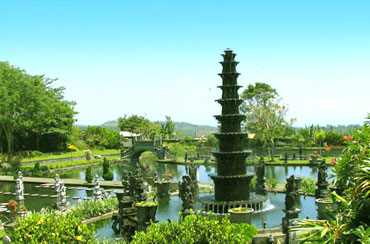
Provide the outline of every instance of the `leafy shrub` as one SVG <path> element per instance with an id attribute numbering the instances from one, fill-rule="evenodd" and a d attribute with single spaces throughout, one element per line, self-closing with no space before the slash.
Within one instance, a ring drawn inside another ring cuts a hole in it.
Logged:
<path id="1" fill-rule="evenodd" d="M 39 161 L 38 163 L 37 161 L 34 165 L 34 167 L 32 171 L 32 176 L 37 177 L 41 177 L 42 173 L 40 165 Z"/>
<path id="2" fill-rule="evenodd" d="M 344 142 L 346 146 L 343 150 L 343 157 L 333 166 L 333 171 L 336 175 L 334 182 L 334 186 L 335 192 L 332 193 L 333 200 L 337 203 L 338 207 L 335 213 L 336 217 L 328 220 L 315 222 L 303 221 L 301 230 L 305 230 L 309 228 L 311 231 L 301 233 L 299 243 L 309 243 L 306 241 L 312 241 L 312 243 L 344 243 L 349 244 L 356 243 L 369 243 L 370 237 L 370 217 L 369 213 L 370 205 L 370 169 L 369 165 L 370 151 L 370 128 L 368 125 L 370 121 L 367 121 L 363 128 L 356 130 L 352 136 L 346 136 Z"/>
<path id="3" fill-rule="evenodd" d="M 63 243 L 95 243 L 93 227 L 92 225 L 88 226 L 81 223 L 80 219 L 73 216 L 68 216 L 57 214 L 53 211 L 45 211 L 41 212 L 35 212 L 27 214 L 24 218 L 18 219 L 13 229 L 12 228 L 11 239 L 16 243 Z"/>
<path id="4" fill-rule="evenodd" d="M 257 182 L 257 178 L 255 177 L 253 177 L 250 182 L 249 186 L 251 191 L 255 191 L 256 186 Z"/>
<path id="5" fill-rule="evenodd" d="M 39 151 L 35 150 L 33 151 L 31 151 L 30 155 L 31 157 L 35 157 L 43 155 L 43 153 Z"/>
<path id="6" fill-rule="evenodd" d="M 47 171 L 48 170 L 48 166 L 46 165 L 42 165 L 41 167 L 41 171 Z"/>
<path id="7" fill-rule="evenodd" d="M 277 180 L 273 178 L 268 178 L 266 181 L 266 183 L 269 189 L 270 188 L 272 190 L 274 190 L 276 188 L 277 184 Z"/>
<path id="8" fill-rule="evenodd" d="M 106 198 L 108 199 L 99 200 L 83 201 L 78 203 L 71 208 L 67 214 L 67 217 L 75 218 L 79 218 L 81 220 L 99 216 L 105 213 L 107 213 L 118 209 L 118 202 L 117 198 Z"/>
<path id="9" fill-rule="evenodd" d="M 88 167 L 86 170 L 85 175 L 85 179 L 87 183 L 92 183 L 93 177 L 92 171 L 91 167 Z"/>
<path id="10" fill-rule="evenodd" d="M 316 184 L 315 179 L 310 177 L 311 178 L 306 178 L 304 177 L 301 182 L 301 190 L 306 193 L 314 194 L 316 189 Z"/>
<path id="11" fill-rule="evenodd" d="M 220 221 L 215 219 L 198 215 L 187 215 L 184 219 L 180 218 L 176 221 L 170 222 L 172 223 L 164 222 L 157 224 L 151 224 L 148 228 L 146 233 L 142 232 L 137 232 L 133 237 L 132 244 L 161 243 L 183 243 L 181 244 L 194 243 L 251 243 L 253 237 L 258 231 L 257 227 L 247 224 L 232 224 L 229 219 L 225 218 Z"/>
<path id="12" fill-rule="evenodd" d="M 113 177 L 113 172 L 111 171 L 108 159 L 107 160 L 104 156 L 103 169 L 103 176 L 104 180 L 113 180 L 114 176 Z"/>

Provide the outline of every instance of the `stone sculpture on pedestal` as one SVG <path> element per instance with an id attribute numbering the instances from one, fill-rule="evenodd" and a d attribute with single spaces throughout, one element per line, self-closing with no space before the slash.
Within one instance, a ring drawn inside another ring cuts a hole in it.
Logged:
<path id="1" fill-rule="evenodd" d="M 326 174 L 327 167 L 325 161 L 325 159 L 323 159 L 319 165 L 318 176 L 318 180 L 316 184 L 317 185 L 317 189 L 315 191 L 315 197 L 318 198 L 326 198 L 329 194 L 328 183 L 326 179 L 327 177 L 327 172 Z"/>

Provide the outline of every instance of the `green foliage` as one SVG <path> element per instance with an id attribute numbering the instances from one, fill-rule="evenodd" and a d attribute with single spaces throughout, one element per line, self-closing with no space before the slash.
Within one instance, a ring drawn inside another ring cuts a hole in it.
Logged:
<path id="1" fill-rule="evenodd" d="M 37 162 L 34 164 L 34 168 L 32 172 L 32 176 L 37 177 L 41 177 L 42 175 L 41 166 L 40 168 L 40 164 L 41 163 Z"/>
<path id="2" fill-rule="evenodd" d="M 166 118 L 165 122 L 158 122 L 160 121 L 153 123 L 153 124 L 155 132 L 154 131 L 154 136 L 160 136 L 164 139 L 172 139 L 175 135 L 174 131 L 175 127 L 175 125 L 171 118 L 171 117 L 166 115 L 165 118 Z"/>
<path id="3" fill-rule="evenodd" d="M 106 213 L 111 212 L 118 209 L 118 202 L 117 198 L 109 198 L 100 200 L 83 201 L 78 203 L 71 208 L 68 212 L 66 216 L 70 218 L 76 218 L 82 220 L 99 216 Z"/>
<path id="4" fill-rule="evenodd" d="M 35 150 L 32 150 L 34 151 L 31 151 L 30 155 L 31 157 L 35 157 L 43 155 L 43 153 L 39 151 Z"/>
<path id="5" fill-rule="evenodd" d="M 86 169 L 85 176 L 85 181 L 88 183 L 92 183 L 93 179 L 93 176 L 91 167 L 89 167 Z"/>
<path id="6" fill-rule="evenodd" d="M 236 243 L 251 243 L 253 237 L 258 231 L 256 227 L 246 224 L 231 224 L 227 218 L 222 219 L 221 221 L 214 219 L 197 215 L 187 215 L 184 219 L 180 218 L 179 220 L 170 223 L 164 222 L 157 224 L 151 224 L 148 228 L 147 232 L 137 232 L 133 237 L 132 244 L 149 243 L 171 243 L 175 244 L 180 243 L 184 244 L 193 243 Z"/>
<path id="7" fill-rule="evenodd" d="M 158 202 L 140 201 L 142 202 L 138 202 L 134 205 L 136 206 L 141 207 L 151 207 L 158 206 Z"/>
<path id="8" fill-rule="evenodd" d="M 121 131 L 127 131 L 133 133 L 139 134 L 144 138 L 146 138 L 150 133 L 153 127 L 153 125 L 149 120 L 142 116 L 134 115 L 129 116 L 128 118 L 126 114 L 124 117 L 119 117 L 118 120 L 118 125 Z"/>
<path id="9" fill-rule="evenodd" d="M 95 243 L 94 236 L 93 226 L 89 225 L 81 224 L 81 219 L 70 215 L 65 215 L 57 214 L 53 211 L 44 211 L 42 212 L 35 212 L 27 214 L 24 218 L 18 219 L 12 231 L 11 235 L 12 243 L 63 243 Z"/>
<path id="10" fill-rule="evenodd" d="M 265 146 L 269 149 L 272 149 L 271 155 L 273 160 L 274 150 L 274 140 L 280 136 L 282 136 L 284 131 L 286 131 L 289 124 L 285 119 L 288 107 L 279 105 L 281 101 L 276 90 L 269 85 L 264 83 L 260 83 L 256 82 L 255 86 L 251 84 L 243 92 L 241 96 L 245 101 L 241 107 L 242 112 L 244 112 L 246 116 L 245 124 L 245 128 L 248 128 L 249 132 L 256 134 L 255 140 L 259 140 Z"/>
<path id="11" fill-rule="evenodd" d="M 273 178 L 269 178 L 266 180 L 267 188 L 268 186 L 271 190 L 275 190 L 276 187 L 278 182 L 277 181 L 277 180 Z"/>
<path id="12" fill-rule="evenodd" d="M 251 190 L 251 191 L 255 191 L 256 186 L 257 182 L 257 178 L 254 176 L 251 180 L 249 186 Z"/>
<path id="13" fill-rule="evenodd" d="M 82 138 L 85 142 L 89 148 L 99 148 L 114 149 L 118 149 L 120 146 L 121 137 L 119 134 L 119 132 L 112 129 L 109 129 L 98 126 L 88 126 L 87 129 L 82 132 Z"/>
<path id="14" fill-rule="evenodd" d="M 113 180 L 114 176 L 112 171 L 111 171 L 109 162 L 107 158 L 105 157 L 104 156 L 103 169 L 103 176 L 104 180 Z"/>
<path id="15" fill-rule="evenodd" d="M 317 187 L 316 184 L 315 179 L 310 177 L 308 178 L 304 177 L 303 179 L 302 177 L 301 186 L 301 190 L 306 193 L 314 194 Z"/>
<path id="16" fill-rule="evenodd" d="M 172 143 L 168 144 L 169 146 L 170 151 L 170 155 L 172 155 L 176 160 L 177 158 L 177 157 L 183 154 L 184 154 L 185 150 L 185 148 L 179 143 Z"/>
<path id="17" fill-rule="evenodd" d="M 353 136 L 347 136 L 345 139 L 346 146 L 343 152 L 342 158 L 335 164 L 333 171 L 336 175 L 335 184 L 336 192 L 332 193 L 333 201 L 338 204 L 338 209 L 336 213 L 336 217 L 327 221 L 312 222 L 304 221 L 300 230 L 304 230 L 308 228 L 314 229 L 308 232 L 304 232 L 301 236 L 300 243 L 369 243 L 370 235 L 370 217 L 368 213 L 370 206 L 370 127 L 366 124 L 360 129 L 354 131 Z"/>
<path id="18" fill-rule="evenodd" d="M 52 84 L 55 80 L 38 75 L 32 76 L 26 73 L 25 71 L 10 65 L 6 62 L 0 62 L 0 95 L 1 99 L 0 104 L 0 130 L 4 133 L 0 133 L 7 142 L 8 161 L 11 161 L 14 150 L 34 149 L 39 150 L 52 150 L 64 148 L 68 137 L 71 132 L 72 125 L 74 121 L 73 117 L 75 113 L 73 109 L 75 103 L 64 100 L 64 87 L 53 88 Z"/>

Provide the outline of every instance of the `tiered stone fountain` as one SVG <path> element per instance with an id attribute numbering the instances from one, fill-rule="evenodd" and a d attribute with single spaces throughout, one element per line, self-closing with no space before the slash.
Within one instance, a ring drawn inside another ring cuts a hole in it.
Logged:
<path id="1" fill-rule="evenodd" d="M 219 151 L 212 152 L 216 159 L 217 169 L 217 174 L 210 175 L 215 184 L 215 195 L 200 198 L 203 210 L 207 212 L 211 211 L 215 213 L 227 213 L 228 209 L 235 207 L 247 207 L 252 208 L 256 211 L 261 210 L 263 203 L 267 200 L 267 196 L 250 196 L 249 184 L 254 175 L 246 173 L 246 158 L 252 152 L 249 150 L 244 150 L 244 143 L 248 135 L 247 133 L 241 131 L 241 123 L 246 117 L 239 113 L 239 107 L 244 100 L 239 98 L 238 89 L 242 87 L 237 84 L 237 79 L 240 74 L 236 72 L 236 67 L 238 63 L 234 59 L 236 55 L 231 50 L 227 49 L 222 55 L 225 61 L 221 62 L 223 69 L 220 75 L 222 79 L 222 86 L 218 86 L 222 91 L 222 99 L 216 100 L 222 107 L 222 114 L 215 116 L 221 125 L 221 131 L 215 134 L 219 141 Z"/>

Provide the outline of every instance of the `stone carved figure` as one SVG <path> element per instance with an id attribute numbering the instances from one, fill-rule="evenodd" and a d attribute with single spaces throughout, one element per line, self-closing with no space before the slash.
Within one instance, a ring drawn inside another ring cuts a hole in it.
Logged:
<path id="1" fill-rule="evenodd" d="M 325 163 L 326 162 L 322 162 L 319 166 L 318 177 L 318 182 L 319 184 L 325 182 L 327 182 L 326 177 L 327 179 L 327 172 L 326 174 L 327 167 Z"/>
<path id="2" fill-rule="evenodd" d="M 60 178 L 59 174 L 55 174 L 54 183 L 55 192 L 56 192 L 58 193 L 60 189 Z"/>
<path id="3" fill-rule="evenodd" d="M 192 191 L 192 186 L 191 188 L 192 182 L 190 176 L 184 175 L 182 178 L 183 182 L 181 184 L 179 181 L 179 194 L 182 201 L 182 212 L 184 212 L 191 209 L 194 209 L 194 197 Z"/>
<path id="4" fill-rule="evenodd" d="M 22 174 L 19 170 L 18 174 L 18 178 L 16 180 L 16 200 L 24 200 L 24 192 L 23 179 Z"/>
<path id="5" fill-rule="evenodd" d="M 261 157 L 257 164 L 254 165 L 254 167 L 256 174 L 257 178 L 264 178 L 264 172 L 265 164 L 263 156 L 261 156 Z"/>
<path id="6" fill-rule="evenodd" d="M 95 181 L 94 192 L 95 198 L 100 200 L 100 199 L 104 198 L 102 196 L 102 191 L 100 185 L 99 177 L 98 174 L 95 174 Z"/>
<path id="7" fill-rule="evenodd" d="M 56 205 L 57 209 L 61 211 L 62 211 L 66 210 L 69 206 L 70 205 L 68 201 L 67 203 L 66 197 L 67 199 L 66 192 L 66 188 L 64 184 L 64 181 L 60 181 L 60 188 L 58 194 L 58 199 Z"/>
<path id="8" fill-rule="evenodd" d="M 294 175 L 292 175 L 288 178 L 287 179 L 286 191 L 285 206 L 285 210 L 295 210 L 297 192 L 296 191 L 296 187 Z"/>
<path id="9" fill-rule="evenodd" d="M 323 159 L 319 165 L 318 172 L 318 180 L 316 184 L 317 185 L 317 189 L 315 191 L 315 197 L 318 198 L 324 198 L 328 196 L 329 194 L 328 184 L 327 180 L 327 176 L 326 169 L 327 171 L 327 166 L 325 162 L 325 159 Z"/>
<path id="10" fill-rule="evenodd" d="M 256 188 L 256 193 L 260 195 L 266 195 L 267 191 L 267 189 L 266 180 L 264 176 L 265 172 L 265 164 L 263 156 L 261 156 L 260 160 L 254 166 L 255 172 L 257 177 Z"/>

